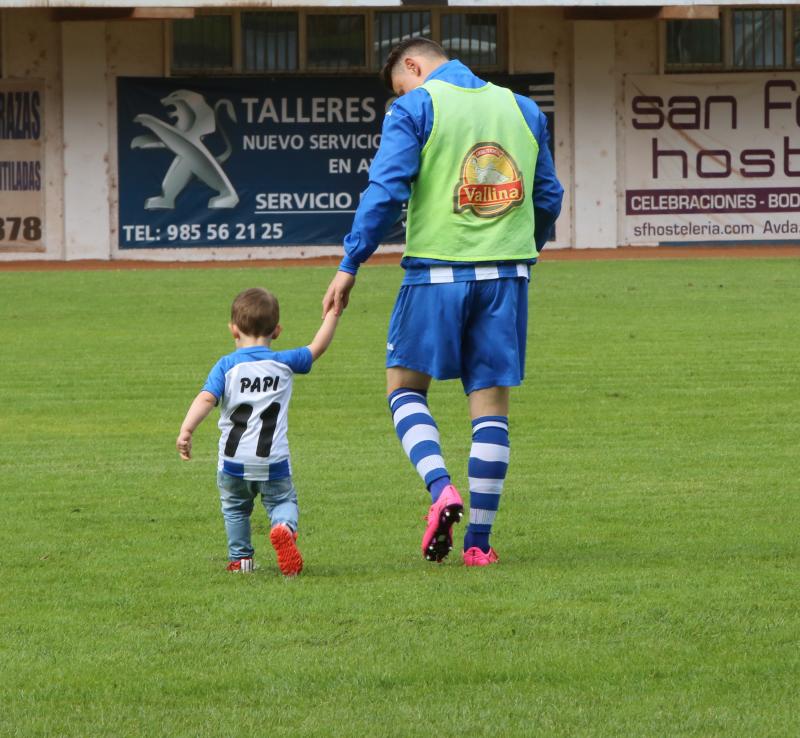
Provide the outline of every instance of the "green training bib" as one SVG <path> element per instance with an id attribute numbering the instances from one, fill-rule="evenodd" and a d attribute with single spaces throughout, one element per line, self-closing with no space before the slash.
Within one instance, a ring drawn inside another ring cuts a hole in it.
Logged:
<path id="1" fill-rule="evenodd" d="M 534 215 L 532 201 L 533 178 L 539 147 L 511 91 L 490 83 L 478 89 L 463 88 L 438 80 L 432 80 L 422 85 L 431 96 L 434 112 L 433 129 L 421 153 L 419 174 L 413 185 L 408 207 L 405 256 L 471 262 L 530 259 L 537 255 L 534 237 Z"/>

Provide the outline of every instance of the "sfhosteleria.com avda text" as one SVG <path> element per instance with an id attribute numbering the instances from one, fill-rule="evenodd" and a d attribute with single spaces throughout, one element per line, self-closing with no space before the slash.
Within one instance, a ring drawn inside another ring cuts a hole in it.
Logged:
<path id="1" fill-rule="evenodd" d="M 650 237 L 663 237 L 730 236 L 749 236 L 762 235 L 767 237 L 792 235 L 796 236 L 800 235 L 800 223 L 786 219 L 782 220 L 773 220 L 767 219 L 764 223 L 757 225 L 749 223 L 732 223 L 722 224 L 713 222 L 699 223 L 675 223 L 663 224 L 646 221 L 633 227 L 633 234 L 635 238 Z"/>

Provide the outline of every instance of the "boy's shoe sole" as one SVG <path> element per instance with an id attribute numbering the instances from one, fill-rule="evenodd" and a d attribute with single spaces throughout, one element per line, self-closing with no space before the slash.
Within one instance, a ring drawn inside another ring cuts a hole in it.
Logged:
<path id="1" fill-rule="evenodd" d="M 421 547 L 423 556 L 426 560 L 440 562 L 447 556 L 452 549 L 452 526 L 460 522 L 463 516 L 463 502 L 456 488 L 452 485 L 447 485 L 436 502 L 432 504 L 426 517 L 427 525 L 422 541 Z"/>
<path id="2" fill-rule="evenodd" d="M 476 566 L 480 567 L 498 563 L 499 557 L 492 547 L 488 552 L 483 552 L 479 547 L 472 547 L 461 553 L 465 566 Z"/>
<path id="3" fill-rule="evenodd" d="M 303 561 L 302 556 L 295 543 L 298 534 L 292 532 L 286 525 L 280 524 L 272 528 L 270 534 L 270 541 L 277 554 L 277 560 L 279 568 L 282 574 L 286 576 L 296 576 L 302 571 L 303 565 Z"/>
<path id="4" fill-rule="evenodd" d="M 229 562 L 227 567 L 227 571 L 234 572 L 252 572 L 254 568 L 253 558 L 243 558 L 238 560 Z"/>

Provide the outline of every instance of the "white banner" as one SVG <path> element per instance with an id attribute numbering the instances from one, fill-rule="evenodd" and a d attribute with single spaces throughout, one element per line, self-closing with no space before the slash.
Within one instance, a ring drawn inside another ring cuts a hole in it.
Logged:
<path id="1" fill-rule="evenodd" d="M 43 116 L 44 98 L 44 82 L 37 80 L 0 80 L 0 251 L 44 251 L 43 238 L 44 210 L 44 120 Z"/>
<path id="2" fill-rule="evenodd" d="M 624 244 L 655 244 L 691 242 L 800 241 L 800 74 L 627 76 L 625 85 L 624 118 L 624 187 L 620 195 L 620 231 Z"/>

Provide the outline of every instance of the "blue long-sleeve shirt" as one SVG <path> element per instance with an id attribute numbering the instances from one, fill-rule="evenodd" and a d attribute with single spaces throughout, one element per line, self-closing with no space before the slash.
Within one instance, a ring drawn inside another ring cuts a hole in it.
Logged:
<path id="1" fill-rule="evenodd" d="M 355 214 L 351 231 L 344 239 L 344 254 L 339 270 L 354 274 L 376 249 L 386 233 L 399 219 L 403 205 L 410 199 L 412 183 L 419 173 L 421 152 L 431 133 L 434 115 L 432 100 L 426 89 L 419 87 L 397 99 L 386 114 L 383 124 L 381 143 L 370 167 L 369 182 Z M 552 233 L 553 226 L 560 212 L 563 190 L 557 178 L 548 143 L 547 119 L 535 103 L 527 97 L 515 94 L 515 98 L 526 121 L 539 146 L 533 181 L 533 203 L 535 219 L 534 239 L 538 250 L 542 249 Z M 453 60 L 442 65 L 432 72 L 426 80 L 438 79 L 460 87 L 477 88 L 486 84 L 459 61 Z M 437 266 L 470 266 L 468 264 L 407 257 L 401 262 L 407 273 L 405 282 L 431 281 L 426 276 L 415 279 L 413 275 Z M 462 279 L 469 279 L 469 269 L 460 269 Z"/>

